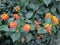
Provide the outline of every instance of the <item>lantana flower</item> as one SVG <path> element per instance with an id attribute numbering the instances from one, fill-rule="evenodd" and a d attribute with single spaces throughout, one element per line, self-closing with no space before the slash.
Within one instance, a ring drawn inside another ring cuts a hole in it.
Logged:
<path id="1" fill-rule="evenodd" d="M 2 20 L 4 20 L 4 21 L 8 20 L 9 16 L 9 15 L 5 13 L 1 15 Z"/>

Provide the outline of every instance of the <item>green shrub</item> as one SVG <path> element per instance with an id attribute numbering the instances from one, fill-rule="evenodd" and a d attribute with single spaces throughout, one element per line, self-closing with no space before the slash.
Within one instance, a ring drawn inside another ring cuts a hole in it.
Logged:
<path id="1" fill-rule="evenodd" d="M 60 27 L 59 28 L 60 24 L 60 2 L 55 0 L 0 0 L 0 44 L 3 45 L 58 45 L 57 41 L 54 40 L 58 40 L 56 39 L 60 37 L 59 33 L 60 35 L 60 29 L 59 31 Z"/>

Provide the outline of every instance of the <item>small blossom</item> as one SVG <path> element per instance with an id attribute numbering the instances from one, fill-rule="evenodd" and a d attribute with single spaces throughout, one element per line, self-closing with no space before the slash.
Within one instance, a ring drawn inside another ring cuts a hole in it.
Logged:
<path id="1" fill-rule="evenodd" d="M 46 24 L 45 27 L 47 30 L 51 30 L 52 26 L 52 24 Z"/>
<path id="2" fill-rule="evenodd" d="M 46 13 L 46 16 L 44 17 L 49 18 L 51 19 L 52 18 L 52 14 L 50 13 Z"/>
<path id="3" fill-rule="evenodd" d="M 29 24 L 25 24 L 24 26 L 24 30 L 28 32 L 30 31 L 30 25 Z"/>
<path id="4" fill-rule="evenodd" d="M 52 34 L 51 30 L 52 28 L 52 24 L 46 24 L 45 27 L 47 31 L 51 36 Z"/>
<path id="5" fill-rule="evenodd" d="M 14 18 L 17 19 L 21 18 L 20 17 L 18 14 L 14 14 Z"/>
<path id="6" fill-rule="evenodd" d="M 46 29 L 49 31 L 50 29 L 51 31 L 51 27 L 49 25 Z"/>
<path id="7" fill-rule="evenodd" d="M 47 24 L 43 27 L 47 28 L 49 25 L 50 24 Z"/>
<path id="8" fill-rule="evenodd" d="M 2 14 L 1 18 L 3 18 L 1 19 L 5 21 L 8 20 L 9 17 L 8 14 L 4 13 L 5 14 Z"/>
<path id="9" fill-rule="evenodd" d="M 10 28 L 15 28 L 19 25 L 15 22 L 10 22 L 10 26 L 9 24 Z"/>
<path id="10" fill-rule="evenodd" d="M 53 16 L 52 20 L 53 20 L 55 25 L 59 24 L 58 18 L 55 16 Z"/>
<path id="11" fill-rule="evenodd" d="M 18 7 L 17 5 L 14 9 L 15 11 L 19 11 L 20 9 L 19 5 Z"/>

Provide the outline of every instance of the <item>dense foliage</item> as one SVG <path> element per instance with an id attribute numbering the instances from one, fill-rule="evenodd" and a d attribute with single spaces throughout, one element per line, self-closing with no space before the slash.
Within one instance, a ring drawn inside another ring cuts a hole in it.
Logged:
<path id="1" fill-rule="evenodd" d="M 59 43 L 58 42 L 60 35 L 59 36 L 60 32 L 60 2 L 55 0 L 0 0 L 0 45 L 58 45 Z"/>

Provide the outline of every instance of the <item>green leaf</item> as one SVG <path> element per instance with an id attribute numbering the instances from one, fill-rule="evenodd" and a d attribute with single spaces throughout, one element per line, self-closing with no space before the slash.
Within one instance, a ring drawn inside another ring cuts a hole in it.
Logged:
<path id="1" fill-rule="evenodd" d="M 16 29 L 14 28 L 10 28 L 9 31 L 12 32 L 16 32 Z"/>
<path id="2" fill-rule="evenodd" d="M 1 30 L 5 31 L 9 31 L 9 29 L 7 25 L 4 25 L 0 26 L 0 32 Z"/>
<path id="3" fill-rule="evenodd" d="M 27 18 L 31 18 L 33 16 L 33 12 L 31 11 L 25 14 L 26 19 Z"/>
<path id="4" fill-rule="evenodd" d="M 31 24 L 31 30 L 34 30 L 35 29 L 35 25 L 33 24 Z"/>
<path id="5" fill-rule="evenodd" d="M 16 33 L 15 33 L 9 36 L 12 38 L 13 42 L 17 41 L 20 37 L 20 32 Z"/>
<path id="6" fill-rule="evenodd" d="M 56 12 L 56 8 L 52 7 L 51 10 L 52 13 Z"/>
<path id="7" fill-rule="evenodd" d="M 46 5 L 48 6 L 50 4 L 51 0 L 43 0 Z"/>
<path id="8" fill-rule="evenodd" d="M 25 5 L 23 6 L 27 6 L 29 4 L 29 0 L 21 0 L 21 2 Z"/>
<path id="9" fill-rule="evenodd" d="M 24 1 L 26 0 L 21 0 L 22 3 L 26 2 Z"/>
<path id="10" fill-rule="evenodd" d="M 25 32 L 24 28 L 22 27 L 20 31 L 21 32 Z"/>
<path id="11" fill-rule="evenodd" d="M 39 14 L 43 14 L 45 13 L 41 10 L 38 10 L 37 13 Z"/>
<path id="12" fill-rule="evenodd" d="M 29 42 L 32 38 L 32 34 L 28 33 L 26 36 L 26 41 Z"/>
<path id="13" fill-rule="evenodd" d="M 32 21 L 27 19 L 26 18 L 25 22 L 30 23 L 32 23 Z"/>
<path id="14" fill-rule="evenodd" d="M 45 5 L 44 4 L 43 0 L 41 0 L 39 4 L 41 6 Z"/>
<path id="15" fill-rule="evenodd" d="M 58 10 L 59 14 L 60 12 L 60 4 L 59 2 L 57 6 L 56 6 Z"/>
<path id="16" fill-rule="evenodd" d="M 26 13 L 27 12 L 26 7 L 22 7 L 22 12 Z M 21 14 L 20 13 L 20 15 L 21 15 Z"/>
<path id="17" fill-rule="evenodd" d="M 45 18 L 45 23 L 52 23 L 52 22 L 50 18 L 46 19 L 48 18 Z"/>
<path id="18" fill-rule="evenodd" d="M 15 18 L 9 18 L 7 22 L 9 23 L 15 20 L 13 19 Z"/>
<path id="19" fill-rule="evenodd" d="M 27 6 L 29 4 L 29 0 L 25 0 L 25 6 Z"/>
<path id="20" fill-rule="evenodd" d="M 56 32 L 56 27 L 54 25 L 52 28 L 52 31 Z"/>
<path id="21" fill-rule="evenodd" d="M 39 5 L 37 4 L 30 3 L 28 7 L 31 9 L 33 9 L 35 11 L 39 9 Z"/>
<path id="22" fill-rule="evenodd" d="M 0 24 L 1 26 L 2 22 L 0 19 Z"/>
<path id="23" fill-rule="evenodd" d="M 38 33 L 40 34 L 47 33 L 47 30 L 46 30 L 42 27 L 38 29 Z"/>

